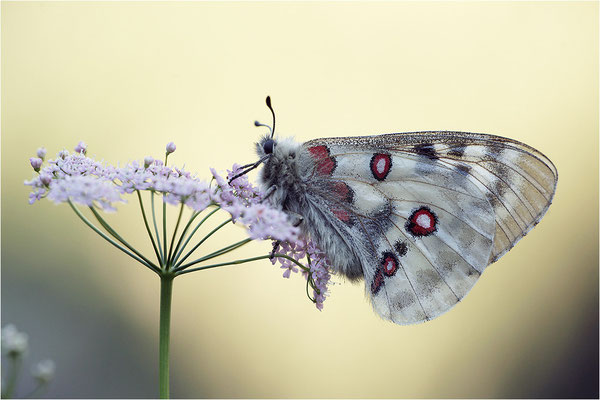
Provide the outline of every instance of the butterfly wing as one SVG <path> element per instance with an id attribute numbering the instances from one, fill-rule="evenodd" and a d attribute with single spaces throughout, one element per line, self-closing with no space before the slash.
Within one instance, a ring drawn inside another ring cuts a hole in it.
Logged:
<path id="1" fill-rule="evenodd" d="M 557 173 L 551 162 L 535 149 L 515 141 L 490 135 L 453 132 L 421 132 L 361 137 L 318 139 L 305 143 L 303 147 L 310 162 L 303 163 L 308 202 L 323 213 L 320 217 L 340 236 L 354 257 L 353 262 L 359 264 L 375 309 L 383 317 L 402 324 L 424 321 L 435 317 L 448 310 L 468 292 L 488 264 L 496 260 L 507 251 L 539 221 L 549 206 L 556 186 Z M 325 243 L 325 250 L 334 263 L 343 263 L 347 256 L 340 257 L 344 252 Z M 314 232 L 317 237 L 325 238 L 324 233 Z"/>

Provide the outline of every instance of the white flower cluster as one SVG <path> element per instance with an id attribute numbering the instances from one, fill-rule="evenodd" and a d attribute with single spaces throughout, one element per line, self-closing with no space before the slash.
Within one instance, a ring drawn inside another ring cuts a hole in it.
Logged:
<path id="1" fill-rule="evenodd" d="M 1 333 L 1 338 L 2 350 L 8 354 L 13 356 L 23 354 L 27 351 L 28 347 L 28 334 L 18 331 L 14 325 L 8 324 L 2 328 Z"/>
<path id="2" fill-rule="evenodd" d="M 71 202 L 91 207 L 95 206 L 107 211 L 116 211 L 115 204 L 126 200 L 121 196 L 138 191 L 150 191 L 161 194 L 165 202 L 174 205 L 184 204 L 199 213 L 211 205 L 216 205 L 230 213 L 234 221 L 239 221 L 248 228 L 250 237 L 254 239 L 264 239 L 271 238 L 284 241 L 295 241 L 299 230 L 290 224 L 286 214 L 260 201 L 262 197 L 258 189 L 251 184 L 245 175 L 239 177 L 230 183 L 211 168 L 212 174 L 217 183 L 214 187 L 181 168 L 165 166 L 162 161 L 147 156 L 142 163 L 134 161 L 122 167 L 116 167 L 98 162 L 86 156 L 87 146 L 81 141 L 76 148 L 76 152 L 72 154 L 65 150 L 61 151 L 55 160 L 49 160 L 43 169 L 43 157 L 29 159 L 38 176 L 24 183 L 34 188 L 29 199 L 30 204 L 47 197 L 56 203 Z M 228 176 L 236 176 L 240 170 L 240 165 L 234 165 Z M 171 142 L 167 147 L 167 154 L 172 153 L 176 146 Z M 45 151 L 38 151 L 38 156 L 45 156 Z"/>

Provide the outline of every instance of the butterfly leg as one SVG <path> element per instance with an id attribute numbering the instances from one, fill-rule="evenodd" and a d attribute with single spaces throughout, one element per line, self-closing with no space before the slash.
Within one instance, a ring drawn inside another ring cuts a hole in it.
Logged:
<path id="1" fill-rule="evenodd" d="M 281 242 L 282 241 L 278 240 L 273 242 L 273 248 L 271 253 L 270 254 L 269 259 L 272 260 L 274 258 L 276 250 L 279 246 Z"/>

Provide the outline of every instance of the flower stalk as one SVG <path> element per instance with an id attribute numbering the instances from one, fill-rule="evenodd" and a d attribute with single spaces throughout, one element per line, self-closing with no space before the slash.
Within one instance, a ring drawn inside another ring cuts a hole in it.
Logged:
<path id="1" fill-rule="evenodd" d="M 10 363 L 9 370 L 9 376 L 7 380 L 6 389 L 2 395 L 2 398 L 6 398 L 8 399 L 12 398 L 16 387 L 17 381 L 18 376 L 21 368 L 22 360 L 22 354 L 18 353 L 9 353 L 8 358 Z"/>
<path id="2" fill-rule="evenodd" d="M 159 326 L 159 394 L 161 399 L 168 399 L 170 394 L 169 389 L 169 355 L 170 333 L 171 308 L 172 296 L 172 291 L 174 275 L 165 272 L 161 277 L 160 309 Z"/>

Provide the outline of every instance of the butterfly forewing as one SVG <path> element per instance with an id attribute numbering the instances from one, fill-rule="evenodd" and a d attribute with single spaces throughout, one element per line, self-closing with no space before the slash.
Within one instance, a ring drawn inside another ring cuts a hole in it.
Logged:
<path id="1" fill-rule="evenodd" d="M 510 249 L 542 216 L 550 204 L 556 184 L 556 171 L 551 162 L 537 151 L 523 144 L 503 138 L 478 134 L 425 132 L 362 137 L 319 139 L 304 143 L 309 170 L 306 174 L 307 198 L 325 210 L 322 216 L 349 245 L 364 275 L 366 288 L 372 299 L 375 310 L 385 318 L 401 324 L 418 322 L 430 319 L 446 311 L 466 295 L 486 266 Z"/>
<path id="2" fill-rule="evenodd" d="M 487 145 L 483 144 L 469 146 L 470 148 L 461 158 L 450 155 L 443 160 L 452 166 L 467 165 L 469 169 L 469 175 L 482 189 L 488 193 L 488 199 L 494 208 L 497 224 L 493 251 L 489 262 L 493 262 L 503 255 L 541 219 L 551 202 L 556 186 L 557 173 L 552 163 L 537 151 L 519 143 L 505 141 L 498 144 Z M 452 150 L 442 150 L 441 153 L 448 153 Z"/>

